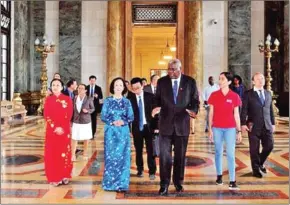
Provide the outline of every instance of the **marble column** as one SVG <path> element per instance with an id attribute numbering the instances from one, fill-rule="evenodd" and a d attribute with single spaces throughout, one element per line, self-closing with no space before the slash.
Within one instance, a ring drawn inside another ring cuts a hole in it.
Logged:
<path id="1" fill-rule="evenodd" d="M 251 85 L 251 1 L 228 1 L 228 12 L 229 16 L 228 20 L 228 61 L 229 71 L 235 74 L 240 75 L 243 80 L 243 82 L 248 89 Z"/>
<path id="2" fill-rule="evenodd" d="M 81 79 L 81 21 L 82 1 L 60 1 L 59 4 L 59 71 L 61 75 L 64 82 L 66 82 L 71 78 L 75 78 L 79 83 Z"/>
<path id="3" fill-rule="evenodd" d="M 55 47 L 55 51 L 52 53 L 50 53 L 47 59 L 47 69 L 48 83 L 50 83 L 53 77 L 54 73 L 59 72 L 59 2 L 57 1 L 45 1 L 45 8 L 46 6 L 45 13 L 45 32 L 49 39 L 53 41 L 56 45 Z"/>
<path id="4" fill-rule="evenodd" d="M 264 73 L 265 63 L 265 59 L 264 55 L 261 55 L 257 46 L 257 42 L 261 41 L 260 40 L 264 41 L 264 27 L 265 23 L 264 6 L 264 1 L 251 1 L 251 52 L 251 75 L 252 77 L 254 73 L 259 72 Z"/>
<path id="5" fill-rule="evenodd" d="M 203 36 L 202 31 L 202 1 L 186 1 L 185 4 L 185 12 L 184 17 L 185 21 L 184 36 L 184 62 L 183 69 L 186 74 L 192 77 L 196 80 L 198 88 L 201 89 L 203 82 L 203 73 L 202 52 L 203 54 L 202 47 Z"/>
<path id="6" fill-rule="evenodd" d="M 126 1 L 125 4 L 125 54 L 126 52 L 125 59 L 125 71 L 124 76 L 126 80 L 130 80 L 132 77 L 132 54 L 133 56 L 132 47 L 132 43 L 133 39 L 132 34 L 132 2 L 130 1 Z"/>
<path id="7" fill-rule="evenodd" d="M 110 83 L 114 78 L 119 77 L 124 77 L 125 71 L 124 73 L 125 64 L 124 60 L 125 56 L 124 49 L 125 51 L 124 44 L 125 37 L 124 26 L 124 2 L 118 1 L 108 1 L 107 34 L 107 86 L 109 87 Z M 106 90 L 109 91 L 109 89 Z"/>
<path id="8" fill-rule="evenodd" d="M 285 1 L 284 10 L 284 67 L 284 82 L 283 91 L 285 92 L 289 92 L 289 2 Z"/>
<path id="9" fill-rule="evenodd" d="M 30 66 L 30 80 L 29 90 L 34 91 L 39 91 L 41 88 L 41 69 L 42 63 L 41 54 L 38 52 L 34 51 L 34 40 L 37 38 L 42 39 L 42 38 L 45 33 L 45 1 L 31 1 L 30 13 L 31 13 L 30 21 L 31 25 L 30 30 L 31 28 L 30 37 L 31 41 L 30 42 L 30 57 L 31 61 Z"/>
<path id="10" fill-rule="evenodd" d="M 30 2 L 24 1 L 14 1 L 14 12 L 18 15 L 14 15 L 14 29 L 14 67 L 14 92 L 21 92 L 19 93 L 27 92 L 28 88 L 28 84 L 30 64 L 30 34 L 29 27 L 30 29 L 29 18 L 30 18 L 29 7 Z"/>

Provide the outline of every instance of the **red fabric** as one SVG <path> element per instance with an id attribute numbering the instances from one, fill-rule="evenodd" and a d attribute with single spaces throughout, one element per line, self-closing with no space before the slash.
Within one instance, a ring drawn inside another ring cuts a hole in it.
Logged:
<path id="1" fill-rule="evenodd" d="M 214 127 L 221 128 L 235 128 L 236 126 L 235 120 L 234 117 L 234 108 L 240 106 L 241 106 L 241 101 L 239 95 L 232 91 L 231 90 L 224 96 L 221 90 L 220 90 L 213 92 L 210 96 L 209 101 L 208 99 L 208 104 L 213 105 L 214 109 L 212 126 Z"/>
<path id="2" fill-rule="evenodd" d="M 46 121 L 46 127 L 45 150 L 44 156 L 45 160 L 45 172 L 48 182 L 59 182 L 65 178 L 71 178 L 72 165 L 71 158 L 71 134 L 70 121 L 72 117 L 73 109 L 72 104 L 72 100 L 67 96 L 60 94 L 58 97 L 54 95 L 47 97 L 44 106 L 44 117 Z M 57 127 L 61 127 L 65 132 L 61 135 L 57 135 L 54 131 Z"/>

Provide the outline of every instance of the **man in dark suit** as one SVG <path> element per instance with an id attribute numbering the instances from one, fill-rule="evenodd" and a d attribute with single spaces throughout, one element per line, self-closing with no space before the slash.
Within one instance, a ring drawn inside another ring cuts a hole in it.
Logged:
<path id="1" fill-rule="evenodd" d="M 272 104 L 272 98 L 271 93 L 263 88 L 265 84 L 265 76 L 261 73 L 256 73 L 252 78 L 254 84 L 254 88 L 249 90 L 244 93 L 242 104 L 241 119 L 242 130 L 245 132 L 248 131 L 250 150 L 251 164 L 254 177 L 262 178 L 261 172 L 266 174 L 267 172 L 266 168 L 264 167 L 264 163 L 269 155 L 273 149 L 273 133 L 275 130 L 275 122 Z M 263 148 L 260 154 L 260 141 Z"/>
<path id="2" fill-rule="evenodd" d="M 159 79 L 157 84 L 156 99 L 156 103 L 157 107 L 153 109 L 152 116 L 160 112 L 159 121 L 160 145 L 160 183 L 161 187 L 159 191 L 159 195 L 167 195 L 171 177 L 172 161 L 172 144 L 174 147 L 173 183 L 177 192 L 181 192 L 184 190 L 182 185 L 184 178 L 185 158 L 190 128 L 190 117 L 195 118 L 199 107 L 199 98 L 195 80 L 188 76 L 181 74 L 181 62 L 177 59 L 173 59 L 168 64 L 168 75 Z"/>
<path id="3" fill-rule="evenodd" d="M 134 120 L 132 123 L 132 131 L 134 143 L 136 154 L 137 176 L 139 177 L 143 177 L 143 172 L 144 168 L 143 161 L 143 154 L 144 140 L 145 140 L 147 156 L 147 162 L 149 170 L 149 176 L 150 180 L 155 180 L 156 166 L 155 158 L 153 155 L 153 139 L 151 127 L 150 128 L 152 118 L 151 114 L 153 109 L 154 95 L 143 91 L 143 87 L 141 78 L 133 78 L 131 81 L 131 86 L 133 93 L 131 93 L 127 96 L 130 101 L 131 102 L 134 114 Z"/>
<path id="4" fill-rule="evenodd" d="M 74 79 L 70 79 L 66 84 L 66 89 L 62 91 L 63 94 L 69 96 L 73 101 L 74 99 L 74 97 L 76 93 L 75 92 L 78 86 L 77 83 L 78 82 Z"/>
<path id="5" fill-rule="evenodd" d="M 158 79 L 161 78 L 157 75 L 155 74 L 153 75 L 152 75 L 150 79 L 151 81 L 152 82 L 148 85 L 144 86 L 144 91 L 147 92 L 151 93 L 155 95 L 157 86 Z"/>
<path id="6" fill-rule="evenodd" d="M 97 121 L 97 114 L 101 112 L 101 101 L 103 98 L 102 90 L 101 87 L 97 86 L 96 83 L 96 76 L 93 75 L 89 77 L 90 84 L 86 86 L 87 94 L 87 96 L 95 98 L 94 99 L 94 104 L 95 110 L 92 114 L 91 112 L 92 125 L 92 129 L 93 139 L 94 139 L 96 131 Z"/>

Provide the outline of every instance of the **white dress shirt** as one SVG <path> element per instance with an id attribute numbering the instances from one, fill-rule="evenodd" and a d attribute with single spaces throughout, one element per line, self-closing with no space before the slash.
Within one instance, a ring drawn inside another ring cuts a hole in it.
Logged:
<path id="1" fill-rule="evenodd" d="M 177 79 L 171 79 L 172 84 L 172 88 L 174 88 L 174 81 L 178 80 L 177 81 L 177 86 L 178 84 L 177 89 L 177 94 L 178 96 L 178 92 L 180 84 L 181 77 L 182 73 Z"/>
<path id="2" fill-rule="evenodd" d="M 203 99 L 204 101 L 208 101 L 209 98 L 211 94 L 212 93 L 220 89 L 218 85 L 217 84 L 213 84 L 212 86 L 210 85 L 205 88 L 203 94 Z"/>
<path id="3" fill-rule="evenodd" d="M 154 90 L 154 86 L 151 84 L 150 84 L 152 91 L 153 94 L 155 94 Z"/>
<path id="4" fill-rule="evenodd" d="M 143 109 L 143 125 L 147 124 L 145 113 L 145 109 L 144 98 L 144 91 L 141 91 L 143 92 L 139 95 L 136 94 L 137 104 L 139 108 L 139 96 L 141 96 L 142 105 Z"/>
<path id="5" fill-rule="evenodd" d="M 90 97 L 94 97 L 95 91 L 94 93 L 95 85 L 90 85 L 90 89 L 89 94 Z M 93 90 L 93 96 L 91 96 L 91 90 Z"/>
<path id="6" fill-rule="evenodd" d="M 76 107 L 78 112 L 80 113 L 81 112 L 81 108 L 83 103 L 84 98 L 82 99 L 81 100 L 80 96 L 78 96 L 76 102 Z"/>
<path id="7" fill-rule="evenodd" d="M 253 90 L 256 92 L 257 92 L 257 93 L 260 98 L 260 92 L 259 92 L 261 89 L 262 93 L 262 94 L 265 102 L 265 97 L 264 88 L 260 89 L 254 86 Z"/>

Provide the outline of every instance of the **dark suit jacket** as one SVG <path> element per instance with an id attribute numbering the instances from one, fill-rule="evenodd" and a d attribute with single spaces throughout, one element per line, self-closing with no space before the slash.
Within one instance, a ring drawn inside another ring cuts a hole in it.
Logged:
<path id="1" fill-rule="evenodd" d="M 63 90 L 62 93 L 63 94 L 70 97 L 68 89 L 67 88 Z M 77 92 L 75 91 L 73 91 L 74 96 L 78 95 L 77 94 Z M 73 99 L 72 100 L 73 102 Z"/>
<path id="2" fill-rule="evenodd" d="M 94 105 L 93 102 L 93 98 L 85 96 L 81 109 L 81 112 L 80 113 L 78 112 L 76 104 L 77 96 L 76 96 L 73 101 L 73 121 L 74 123 L 83 124 L 87 124 L 91 122 L 91 116 L 90 114 L 95 111 Z M 83 109 L 87 109 L 88 111 L 88 113 L 84 113 L 82 110 Z"/>
<path id="3" fill-rule="evenodd" d="M 144 100 L 145 114 L 146 122 L 150 132 L 151 130 L 151 123 L 152 117 L 151 115 L 154 103 L 154 95 L 150 93 L 144 92 Z M 127 98 L 129 99 L 132 105 L 133 110 L 134 114 L 134 120 L 132 123 L 132 134 L 140 132 L 139 127 L 139 110 L 136 94 L 130 93 Z"/>
<path id="4" fill-rule="evenodd" d="M 178 94 L 177 99 L 177 104 L 174 103 L 173 91 L 172 84 L 170 77 L 168 76 L 163 77 L 158 80 L 157 87 L 156 96 L 155 94 L 156 103 L 155 103 L 157 107 L 161 107 L 161 110 L 159 118 L 159 131 L 161 135 L 173 135 L 174 130 L 176 135 L 181 136 L 189 136 L 190 126 L 190 117 L 186 110 L 186 108 L 198 114 L 199 106 L 199 98 L 195 80 L 189 76 L 183 75 L 181 76 Z"/>
<path id="5" fill-rule="evenodd" d="M 252 89 L 250 89 L 244 93 L 242 104 L 241 119 L 241 125 L 250 125 L 252 129 L 251 128 L 251 133 L 254 134 L 259 130 L 261 130 L 265 124 L 266 129 L 271 131 L 272 133 L 272 125 L 275 125 L 275 121 L 274 116 L 272 104 L 272 97 L 270 92 L 266 90 L 264 90 L 265 98 L 265 102 L 264 106 L 260 101 L 258 93 L 256 92 Z"/>
<path id="6" fill-rule="evenodd" d="M 154 94 L 152 89 L 151 84 L 144 86 L 144 91 L 147 92 Z"/>
<path id="7" fill-rule="evenodd" d="M 99 113 L 101 112 L 101 108 L 102 108 L 100 103 L 99 100 L 104 98 L 103 97 L 103 96 L 101 87 L 100 87 L 96 85 L 95 86 L 94 93 L 98 95 L 97 99 L 96 97 L 93 97 L 93 99 L 95 110 L 98 114 Z M 90 85 L 87 85 L 86 88 L 87 92 L 87 96 L 90 96 Z"/>

